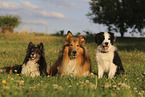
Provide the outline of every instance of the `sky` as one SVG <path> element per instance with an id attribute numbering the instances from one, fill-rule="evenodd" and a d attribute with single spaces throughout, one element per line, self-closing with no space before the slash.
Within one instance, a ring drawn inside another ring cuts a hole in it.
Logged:
<path id="1" fill-rule="evenodd" d="M 20 32 L 24 30 L 30 33 L 34 32 L 51 34 L 54 33 L 59 32 L 57 31 L 64 30 L 66 35 L 67 31 L 71 31 L 73 34 L 77 34 L 79 32 L 84 35 L 84 31 L 88 31 L 93 33 L 104 32 L 108 31 L 106 26 L 97 24 L 94 24 L 86 15 L 90 10 L 89 0 L 0 0 L 0 15 L 18 15 L 21 17 L 22 21 L 22 23 L 14 30 Z M 117 36 L 121 35 L 118 32 Z"/>
<path id="2" fill-rule="evenodd" d="M 95 33 L 102 31 L 107 31 L 107 28 L 102 25 L 94 24 L 86 15 L 89 11 L 89 1 L 91 0 L 0 0 L 0 15 L 18 15 L 21 17 L 22 21 L 22 22 L 15 30 L 15 31 L 19 31 L 26 30 L 31 33 L 32 32 L 54 33 L 56 33 L 57 31 L 64 30 L 66 34 L 68 30 L 75 34 L 79 32 L 84 33 L 83 31 L 89 31 Z"/>

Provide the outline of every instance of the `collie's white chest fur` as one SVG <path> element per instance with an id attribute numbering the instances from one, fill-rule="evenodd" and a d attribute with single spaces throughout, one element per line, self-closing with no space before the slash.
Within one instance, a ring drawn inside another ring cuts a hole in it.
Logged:
<path id="1" fill-rule="evenodd" d="M 62 75 L 63 74 L 68 75 L 74 75 L 74 77 L 77 73 L 76 64 L 76 60 L 69 60 L 69 62 L 67 64 L 63 65 Z"/>
<path id="2" fill-rule="evenodd" d="M 98 74 L 99 78 L 102 78 L 104 73 L 105 72 L 109 73 L 108 74 L 109 79 L 110 78 L 114 77 L 116 70 L 117 66 L 113 63 L 114 56 L 114 52 L 116 49 L 116 47 L 112 46 L 111 45 L 109 52 L 103 53 L 99 50 L 99 46 L 97 49 L 96 53 L 96 57 L 98 65 Z"/>
<path id="3" fill-rule="evenodd" d="M 23 65 L 22 69 L 21 74 L 25 74 L 27 76 L 35 77 L 36 76 L 40 76 L 39 66 L 40 65 L 33 61 L 28 61 L 27 64 L 23 64 Z"/>

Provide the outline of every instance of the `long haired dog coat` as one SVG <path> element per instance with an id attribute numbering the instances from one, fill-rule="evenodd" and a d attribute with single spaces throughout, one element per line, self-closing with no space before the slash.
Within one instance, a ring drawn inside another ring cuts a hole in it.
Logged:
<path id="1" fill-rule="evenodd" d="M 95 40 L 96 44 L 98 45 L 96 51 L 96 58 L 98 66 L 98 78 L 102 78 L 104 73 L 108 73 L 108 78 L 110 78 L 110 79 L 114 77 L 116 75 L 121 74 L 119 73 L 124 72 L 124 68 L 123 68 L 121 60 L 117 52 L 117 48 L 112 44 L 115 42 L 115 38 L 113 33 L 109 32 L 101 32 L 97 34 L 96 33 Z"/>
<path id="2" fill-rule="evenodd" d="M 64 44 L 64 46 L 63 46 L 59 56 L 56 62 L 48 68 L 48 74 L 53 75 L 59 74 L 60 75 L 68 75 L 79 76 L 86 75 L 84 76 L 90 75 L 91 67 L 91 63 L 90 58 L 88 54 L 87 50 L 85 46 L 85 41 L 83 36 L 74 37 L 70 31 L 68 31 Z"/>
<path id="3" fill-rule="evenodd" d="M 31 42 L 30 42 L 27 49 L 26 56 L 22 65 L 16 65 L 14 66 L 1 68 L 0 71 L 6 72 L 8 73 L 12 72 L 13 73 L 24 74 L 24 75 L 33 77 L 42 75 L 46 75 L 47 77 L 47 70 L 46 72 L 47 67 L 46 60 L 45 62 L 44 48 L 43 43 L 38 44 L 35 48 L 35 45 Z"/>

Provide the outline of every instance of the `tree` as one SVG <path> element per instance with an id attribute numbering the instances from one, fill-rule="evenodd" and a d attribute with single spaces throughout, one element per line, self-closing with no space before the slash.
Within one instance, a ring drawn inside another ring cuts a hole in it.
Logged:
<path id="1" fill-rule="evenodd" d="M 121 36 L 122 37 L 123 37 L 125 32 L 127 32 L 130 27 L 131 31 L 130 33 L 138 33 L 143 34 L 143 32 L 142 31 L 145 26 L 145 9 L 144 11 L 145 0 L 92 0 L 88 3 L 90 4 L 90 8 L 91 12 L 90 11 L 87 15 L 94 23 L 103 24 L 107 26 L 109 31 L 113 31 L 120 32 Z"/>
<path id="2" fill-rule="evenodd" d="M 0 28 L 1 28 L 3 33 L 13 33 L 15 27 L 17 27 L 21 22 L 21 18 L 18 16 L 6 15 L 4 16 L 0 16 Z"/>

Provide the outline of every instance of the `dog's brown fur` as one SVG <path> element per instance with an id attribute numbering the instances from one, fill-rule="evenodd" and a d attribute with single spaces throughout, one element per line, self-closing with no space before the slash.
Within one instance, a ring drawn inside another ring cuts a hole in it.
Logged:
<path id="1" fill-rule="evenodd" d="M 69 75 L 71 74 L 75 76 L 79 76 L 86 75 L 84 76 L 90 75 L 91 69 L 91 63 L 90 58 L 87 51 L 86 46 L 85 48 L 85 43 L 84 36 L 82 36 L 74 37 L 70 31 L 68 31 L 64 44 L 64 46 L 63 46 L 59 56 L 56 62 L 48 68 L 47 72 L 49 73 L 47 74 L 54 75 L 58 74 L 61 75 Z"/>

